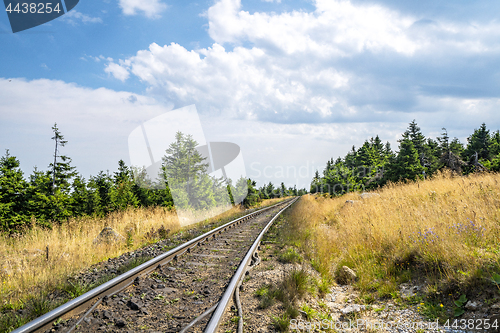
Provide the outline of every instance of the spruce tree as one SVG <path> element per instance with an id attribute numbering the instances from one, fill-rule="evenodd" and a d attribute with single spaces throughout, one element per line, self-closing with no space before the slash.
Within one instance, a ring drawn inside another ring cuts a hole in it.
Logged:
<path id="1" fill-rule="evenodd" d="M 476 152 L 479 160 L 489 160 L 491 157 L 490 148 L 491 140 L 489 132 L 486 127 L 484 122 L 479 129 L 475 129 L 472 135 L 468 137 L 467 141 L 467 146 L 463 154 L 464 160 L 468 160 L 470 161 L 475 158 Z"/>
<path id="2" fill-rule="evenodd" d="M 132 173 L 123 160 L 119 160 L 119 165 L 118 172 L 114 172 L 114 189 L 111 193 L 111 199 L 114 209 L 124 210 L 128 207 L 136 207 L 139 205 L 139 201 L 136 196 L 133 190 L 133 185 L 134 185 Z"/>
<path id="3" fill-rule="evenodd" d="M 450 145 L 448 133 L 446 129 L 447 128 L 442 128 L 442 132 L 441 136 L 437 138 L 437 140 L 439 143 L 439 148 L 441 155 L 442 155 L 450 151 Z"/>
<path id="4" fill-rule="evenodd" d="M 69 206 L 69 201 L 66 197 L 62 196 L 60 191 L 56 191 L 53 194 L 53 179 L 50 172 L 39 171 L 35 166 L 32 174 L 30 175 L 29 184 L 26 193 L 27 205 L 30 216 L 35 217 L 37 224 L 45 226 L 51 226 L 53 221 L 60 220 L 60 218 L 68 217 L 71 214 L 66 214 L 68 211 L 64 209 L 61 210 L 61 202 L 68 204 L 66 208 Z"/>
<path id="5" fill-rule="evenodd" d="M 241 178 L 243 179 L 238 180 L 242 182 L 244 181 L 248 191 L 247 195 L 241 204 L 246 207 L 250 207 L 254 206 L 261 201 L 259 194 L 256 189 L 255 186 L 256 186 L 256 182 L 251 180 L 252 179 L 247 179 Z"/>
<path id="6" fill-rule="evenodd" d="M 70 182 L 72 177 L 76 176 L 75 168 L 70 165 L 72 159 L 67 156 L 63 155 L 58 155 L 61 147 L 64 147 L 67 143 L 63 136 L 60 132 L 56 123 L 52 128 L 55 136 L 51 138 L 55 141 L 54 162 L 49 165 L 50 174 L 52 179 L 52 193 L 55 194 L 57 188 L 64 193 L 69 193 L 71 184 Z"/>
<path id="7" fill-rule="evenodd" d="M 25 198 L 25 192 L 27 185 L 20 167 L 20 162 L 14 157 L 9 154 L 9 150 L 6 150 L 6 154 L 0 158 L 0 229 L 6 231 L 17 228 L 25 223 L 29 219 L 26 215 Z"/>
<path id="8" fill-rule="evenodd" d="M 166 151 L 166 155 L 162 159 L 162 164 L 161 177 L 165 180 L 172 195 L 176 201 L 175 203 L 177 208 L 188 209 L 206 209 L 218 205 L 228 203 L 218 201 L 221 197 L 221 189 L 227 190 L 227 185 L 212 177 L 208 173 L 208 164 L 206 161 L 206 157 L 202 156 L 196 148 L 198 144 L 190 135 L 186 135 L 180 132 L 176 132 L 176 141 L 172 143 Z M 229 198 L 226 192 L 223 198 Z M 218 184 L 216 189 L 214 189 L 214 184 Z"/>
<path id="9" fill-rule="evenodd" d="M 162 159 L 163 164 L 162 165 L 163 177 L 169 181 L 174 181 L 177 183 L 191 182 L 196 176 L 207 173 L 208 164 L 203 156 L 195 149 L 198 144 L 192 137 L 191 135 L 185 135 L 180 132 L 176 132 L 176 141 L 170 144 L 169 148 L 166 150 L 166 154 Z"/>
<path id="10" fill-rule="evenodd" d="M 417 151 L 419 156 L 420 157 L 426 153 L 425 148 L 426 139 L 424 135 L 422 133 L 420 128 L 417 124 L 415 120 L 414 120 L 409 124 L 408 128 L 403 135 L 403 138 L 408 138 L 412 142 L 414 147 Z"/>
<path id="11" fill-rule="evenodd" d="M 461 143 L 459 139 L 455 137 L 450 143 L 450 148 L 449 146 L 450 151 L 456 155 L 461 156 L 463 156 L 464 152 L 465 149 L 463 144 Z"/>
<path id="12" fill-rule="evenodd" d="M 84 178 L 80 174 L 73 179 L 72 185 L 71 200 L 70 198 L 71 205 L 72 215 L 77 216 L 90 215 L 88 209 L 89 192 Z"/>
<path id="13" fill-rule="evenodd" d="M 400 149 L 398 154 L 390 168 L 389 173 L 390 180 L 394 181 L 405 180 L 414 180 L 422 178 L 423 174 L 424 168 L 420 163 L 420 161 L 417 150 L 414 146 L 412 141 L 408 138 L 404 138 L 404 139 L 400 141 Z"/>
<path id="14" fill-rule="evenodd" d="M 91 181 L 93 186 L 94 186 L 99 198 L 99 205 L 96 212 L 98 214 L 106 214 L 114 210 L 113 203 L 113 195 L 114 187 L 113 181 L 110 176 L 102 171 L 101 171 L 95 176 L 91 177 Z"/>

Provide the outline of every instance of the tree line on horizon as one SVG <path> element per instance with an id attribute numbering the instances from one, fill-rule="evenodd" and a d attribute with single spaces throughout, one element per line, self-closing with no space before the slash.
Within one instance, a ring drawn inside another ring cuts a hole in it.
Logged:
<path id="1" fill-rule="evenodd" d="M 469 136 L 465 145 L 457 138 L 450 139 L 447 130 L 443 127 L 441 135 L 435 139 L 425 137 L 414 119 L 398 141 L 400 150 L 393 151 L 389 142 L 383 143 L 378 135 L 374 138 L 365 141 L 363 145 L 357 149 L 353 146 L 346 156 L 328 160 L 322 175 L 317 170 L 311 184 L 310 193 L 326 193 L 337 196 L 354 191 L 361 191 L 373 189 L 384 185 L 388 182 L 411 181 L 428 177 L 433 175 L 440 170 L 449 169 L 455 174 L 466 175 L 474 172 L 489 171 L 500 172 L 500 131 L 490 132 L 484 123 Z"/>
<path id="2" fill-rule="evenodd" d="M 118 161 L 118 170 L 112 173 L 100 171 L 97 175 L 86 179 L 71 165 L 72 161 L 70 157 L 58 153 L 67 143 L 55 124 L 52 128 L 54 135 L 53 139 L 55 143 L 54 162 L 49 164 L 47 170 L 38 170 L 36 167 L 26 180 L 20 166 L 20 161 L 7 150 L 4 156 L 0 157 L 0 232 L 17 232 L 35 225 L 50 227 L 55 223 L 62 223 L 71 218 L 86 216 L 104 216 L 112 212 L 124 210 L 130 207 L 164 207 L 168 209 L 175 209 L 171 190 L 166 176 L 174 174 L 180 185 L 172 184 L 174 191 L 179 190 L 181 185 L 191 187 L 186 192 L 198 195 L 197 201 L 188 198 L 180 203 L 185 209 L 208 209 L 220 203 L 222 196 L 228 197 L 234 206 L 233 192 L 246 191 L 247 195 L 241 204 L 246 207 L 255 206 L 264 199 L 278 198 L 284 196 L 306 194 L 306 189 L 298 190 L 294 187 L 286 188 L 283 182 L 277 188 L 270 182 L 258 189 L 254 180 L 244 178 L 237 180 L 233 186 L 231 179 L 226 184 L 220 179 L 209 179 L 206 170 L 206 163 L 193 148 L 198 145 L 191 136 L 177 133 L 176 142 L 172 143 L 164 156 L 160 175 L 164 182 L 160 186 L 158 181 L 149 179 L 145 169 L 127 166 L 123 160 Z M 185 169 L 184 175 L 179 174 Z"/>

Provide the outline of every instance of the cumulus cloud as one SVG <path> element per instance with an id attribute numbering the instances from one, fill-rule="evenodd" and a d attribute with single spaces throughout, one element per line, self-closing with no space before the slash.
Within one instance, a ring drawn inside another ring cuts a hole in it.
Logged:
<path id="1" fill-rule="evenodd" d="M 243 40 L 247 40 L 260 46 L 271 45 L 288 54 L 307 51 L 312 52 L 320 52 L 324 56 L 332 56 L 347 55 L 365 50 L 378 51 L 387 48 L 403 54 L 412 54 L 420 46 L 406 36 L 405 30 L 411 26 L 414 21 L 411 17 L 404 17 L 394 12 L 377 5 L 356 6 L 347 1 L 316 0 L 316 12 L 294 11 L 280 14 L 256 13 L 251 14 L 241 9 L 241 0 L 221 0 L 208 10 L 209 24 L 209 34 L 217 43 L 236 43 Z"/>
<path id="2" fill-rule="evenodd" d="M 452 95 L 459 96 L 469 90 L 467 98 L 494 97 L 500 86 L 497 79 L 496 60 L 500 54 L 500 25 L 495 22 L 457 22 L 416 17 L 393 10 L 378 4 L 360 4 L 345 0 L 315 0 L 313 11 L 298 10 L 281 13 L 251 12 L 244 11 L 240 0 L 219 0 L 205 12 L 208 20 L 208 33 L 215 43 L 210 47 L 190 51 L 177 43 L 162 46 L 155 43 L 133 56 L 108 65 L 105 70 L 124 82 L 131 74 L 144 82 L 152 95 L 165 97 L 178 106 L 195 103 L 201 111 L 222 113 L 227 116 L 241 119 L 291 123 L 359 122 L 393 121 L 395 113 L 433 112 L 421 104 L 427 95 L 437 99 Z M 471 69 L 475 62 L 489 62 L 490 66 L 480 64 Z"/>
<path id="3" fill-rule="evenodd" d="M 123 82 L 124 81 L 128 79 L 129 75 L 129 73 L 127 69 L 113 62 L 111 62 L 106 65 L 105 72 L 109 74 L 111 74 L 117 79 Z M 99 59 L 100 62 L 100 58 L 96 58 Z"/>
<path id="4" fill-rule="evenodd" d="M 160 0 L 150 0 L 146 1 L 142 0 L 119 0 L 119 5 L 125 15 L 136 15 L 141 11 L 146 17 L 151 18 L 156 18 L 160 17 L 160 13 L 167 9 L 168 6 Z"/>
<path id="5" fill-rule="evenodd" d="M 309 72 L 300 67 L 295 68 L 295 60 L 290 60 L 288 66 L 285 59 L 271 59 L 261 49 L 237 47 L 232 51 L 227 51 L 222 45 L 215 43 L 211 48 L 195 51 L 189 51 L 175 43 L 161 47 L 153 42 L 147 50 L 139 51 L 136 56 L 125 60 L 119 65 L 112 63 L 105 70 L 121 80 L 126 79 L 128 71 L 137 76 L 160 94 L 166 94 L 169 99 L 176 101 L 177 105 L 195 103 L 209 109 L 217 109 L 245 119 L 258 119 L 263 112 L 272 112 L 271 116 L 286 117 L 288 112 L 302 111 L 311 114 L 317 113 L 324 116 L 330 115 L 334 107 L 341 102 L 331 97 L 332 92 L 346 87 L 349 76 L 332 68 L 318 68 L 317 64 L 311 63 Z M 324 90 L 322 94 L 314 95 L 312 90 L 314 86 Z"/>

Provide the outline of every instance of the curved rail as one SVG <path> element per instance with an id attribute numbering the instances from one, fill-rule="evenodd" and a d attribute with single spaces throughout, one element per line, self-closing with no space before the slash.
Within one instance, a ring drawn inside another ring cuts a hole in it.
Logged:
<path id="1" fill-rule="evenodd" d="M 236 288 L 239 282 L 244 275 L 246 270 L 246 268 L 252 259 L 254 253 L 257 249 L 259 245 L 262 238 L 274 222 L 281 214 L 285 210 L 293 204 L 300 197 L 295 197 L 297 198 L 292 199 L 290 203 L 280 210 L 271 220 L 261 232 L 255 241 L 238 268 L 236 272 L 233 276 L 226 290 L 218 304 L 217 307 L 204 331 L 206 333 L 216 333 L 219 325 L 223 315 Z"/>
<path id="2" fill-rule="evenodd" d="M 224 231 L 277 206 L 292 201 L 297 200 L 293 198 L 287 201 L 283 201 L 271 206 L 261 209 L 229 222 L 221 226 L 195 238 L 148 261 L 119 276 L 62 305 L 57 308 L 11 332 L 12 333 L 25 333 L 38 332 L 49 329 L 58 318 L 65 318 L 82 313 L 92 306 L 94 301 L 98 301 L 105 296 L 109 296 L 125 288 L 131 284 L 136 277 L 149 273 L 156 269 L 158 266 L 162 266 L 198 245 Z"/>

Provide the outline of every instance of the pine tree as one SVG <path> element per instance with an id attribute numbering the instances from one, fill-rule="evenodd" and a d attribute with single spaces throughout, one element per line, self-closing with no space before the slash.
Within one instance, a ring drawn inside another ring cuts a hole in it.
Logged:
<path id="1" fill-rule="evenodd" d="M 139 201 L 136 196 L 133 190 L 133 185 L 134 185 L 132 173 L 123 160 L 119 160 L 119 165 L 118 172 L 115 172 L 114 177 L 114 189 L 111 193 L 111 199 L 114 209 L 124 210 L 128 207 L 136 207 L 139 205 Z"/>
<path id="2" fill-rule="evenodd" d="M 463 156 L 464 152 L 465 149 L 463 145 L 459 140 L 459 139 L 455 137 L 450 143 L 450 147 L 449 148 L 451 152 L 458 156 Z"/>
<path id="3" fill-rule="evenodd" d="M 67 143 L 63 136 L 59 131 L 56 123 L 52 128 L 55 136 L 51 138 L 55 141 L 54 162 L 49 165 L 50 172 L 52 179 L 52 193 L 55 194 L 56 189 L 60 189 L 61 192 L 66 193 L 70 192 L 70 181 L 72 177 L 76 176 L 75 168 L 70 165 L 72 159 L 64 155 L 58 155 L 60 147 L 64 147 Z M 58 157 L 61 161 L 57 162 Z"/>
<path id="4" fill-rule="evenodd" d="M 422 165 L 426 168 L 426 173 L 431 176 L 435 171 L 439 169 L 440 165 L 440 159 L 442 154 L 439 146 L 439 142 L 430 138 L 428 138 L 425 145 L 424 162 Z"/>
<path id="5" fill-rule="evenodd" d="M 415 180 L 421 178 L 423 174 L 424 169 L 420 163 L 420 161 L 417 150 L 414 146 L 412 141 L 408 138 L 405 138 L 400 141 L 400 150 L 394 162 L 390 167 L 388 175 L 392 181 L 407 180 Z"/>
<path id="6" fill-rule="evenodd" d="M 39 171 L 36 167 L 30 177 L 29 184 L 26 193 L 27 205 L 29 214 L 36 219 L 37 224 L 50 227 L 53 222 L 61 222 L 72 215 L 68 209 L 70 206 L 69 197 L 65 196 L 60 190 L 53 191 L 53 179 L 50 172 Z"/>
<path id="7" fill-rule="evenodd" d="M 177 183 L 188 183 L 193 180 L 197 175 L 206 174 L 208 166 L 204 157 L 194 148 L 198 145 L 191 135 L 185 135 L 180 132 L 176 132 L 176 141 L 170 144 L 169 148 L 166 150 L 166 154 L 162 159 L 162 163 L 163 177 L 169 181 L 173 181 Z"/>
<path id="8" fill-rule="evenodd" d="M 285 184 L 282 182 L 281 181 L 280 189 L 280 193 L 281 197 L 287 196 L 287 192 Z"/>
<path id="9" fill-rule="evenodd" d="M 98 203 L 99 201 L 99 207 L 97 207 L 96 212 L 98 214 L 106 214 L 114 210 L 113 203 L 113 192 L 114 190 L 113 181 L 110 176 L 102 171 L 100 171 L 97 176 L 91 177 L 91 181 L 93 186 L 94 187 L 99 198 Z"/>
<path id="10" fill-rule="evenodd" d="M 73 179 L 71 197 L 71 208 L 73 216 L 78 216 L 89 215 L 88 208 L 89 192 L 86 185 L 85 180 L 80 174 Z"/>
<path id="11" fill-rule="evenodd" d="M 476 152 L 479 160 L 489 160 L 491 157 L 490 148 L 491 140 L 489 132 L 486 127 L 484 122 L 479 129 L 475 129 L 473 134 L 467 138 L 467 142 L 468 140 L 467 146 L 463 154 L 464 160 L 468 160 L 470 161 L 475 157 Z"/>
<path id="12" fill-rule="evenodd" d="M 439 141 L 439 146 L 440 154 L 442 155 L 450 151 L 450 145 L 448 133 L 446 129 L 447 128 L 442 128 L 442 132 L 441 136 L 437 138 L 438 143 Z"/>
<path id="13" fill-rule="evenodd" d="M 248 192 L 247 196 L 245 198 L 242 203 L 242 205 L 248 208 L 254 206 L 261 201 L 259 194 L 255 187 L 256 186 L 256 182 L 251 180 L 252 179 L 243 179 L 244 180 L 240 180 L 241 182 L 245 181 Z"/>
<path id="14" fill-rule="evenodd" d="M 0 229 L 6 231 L 14 229 L 24 224 L 28 219 L 26 215 L 25 198 L 25 192 L 27 185 L 20 167 L 20 162 L 14 157 L 10 155 L 7 149 L 5 156 L 0 157 Z"/>
<path id="15" fill-rule="evenodd" d="M 176 132 L 176 141 L 172 143 L 166 151 L 166 155 L 162 159 L 162 167 L 161 176 L 165 180 L 172 195 L 175 199 L 175 204 L 177 208 L 186 209 L 205 209 L 219 205 L 224 205 L 229 204 L 229 197 L 227 193 L 227 183 L 223 184 L 220 179 L 213 178 L 207 174 L 208 164 L 205 157 L 200 154 L 196 148 L 198 144 L 190 135 L 185 135 L 180 132 Z M 237 196 L 233 193 L 235 202 Z M 222 195 L 222 189 L 224 189 L 224 195 Z M 216 183 L 217 188 L 213 188 Z"/>
<path id="16" fill-rule="evenodd" d="M 346 155 L 344 159 L 345 165 L 349 168 L 356 168 L 356 158 L 357 152 L 355 146 L 353 145 L 350 152 Z"/>
<path id="17" fill-rule="evenodd" d="M 275 195 L 275 191 L 274 186 L 271 181 L 266 185 L 265 189 L 265 193 L 267 197 L 267 198 L 271 199 L 276 197 Z"/>
<path id="18" fill-rule="evenodd" d="M 419 157 L 420 157 L 426 153 L 425 148 L 426 139 L 424 135 L 422 133 L 420 128 L 417 124 L 415 120 L 413 120 L 409 125 L 408 129 L 407 129 L 403 135 L 403 138 L 407 138 L 410 139 L 413 144 L 414 148 L 417 150 Z"/>

